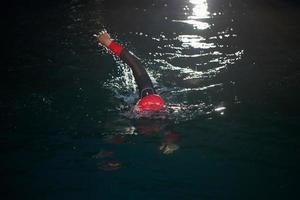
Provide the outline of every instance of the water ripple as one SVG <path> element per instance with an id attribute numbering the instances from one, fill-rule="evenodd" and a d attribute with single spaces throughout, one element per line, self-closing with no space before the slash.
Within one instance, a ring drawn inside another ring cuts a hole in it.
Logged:
<path id="1" fill-rule="evenodd" d="M 155 33 L 145 31 L 129 32 L 128 35 L 133 35 L 138 40 L 144 41 L 144 47 L 147 55 L 147 59 L 142 59 L 153 81 L 158 92 L 162 94 L 169 103 L 169 112 L 173 118 L 182 120 L 191 119 L 200 115 L 207 115 L 211 113 L 216 112 L 223 115 L 226 110 L 221 96 L 224 85 L 217 77 L 224 72 L 243 57 L 244 51 L 233 45 L 238 36 L 230 25 L 222 26 L 215 24 L 215 19 L 224 13 L 210 13 L 208 5 L 206 0 L 189 0 L 180 13 L 169 20 L 170 26 L 178 26 L 175 31 Z M 138 96 L 129 94 L 134 91 L 135 85 L 131 72 L 123 64 L 119 63 L 119 73 L 117 77 L 113 77 L 107 81 L 106 85 L 114 90 L 117 97 L 122 99 L 128 103 L 133 104 Z M 182 30 L 182 23 L 187 27 Z M 153 47 L 147 49 L 148 45 Z M 132 46 L 129 42 L 128 47 Z"/>

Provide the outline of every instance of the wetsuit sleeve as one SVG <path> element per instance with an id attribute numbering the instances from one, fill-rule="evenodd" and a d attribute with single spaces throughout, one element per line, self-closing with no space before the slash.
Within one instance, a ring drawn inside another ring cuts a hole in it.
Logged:
<path id="1" fill-rule="evenodd" d="M 120 57 L 121 52 L 124 50 L 124 47 L 116 42 L 114 41 L 112 41 L 108 47 L 113 53 Z"/>
<path id="2" fill-rule="evenodd" d="M 112 51 L 118 56 L 119 56 L 121 60 L 125 62 L 131 69 L 133 73 L 135 80 L 139 90 L 139 94 L 141 98 L 142 96 L 141 92 L 146 89 L 150 89 L 155 93 L 151 80 L 146 70 L 143 66 L 139 59 L 137 57 L 127 50 L 121 45 L 113 41 L 109 46 L 108 48 Z"/>

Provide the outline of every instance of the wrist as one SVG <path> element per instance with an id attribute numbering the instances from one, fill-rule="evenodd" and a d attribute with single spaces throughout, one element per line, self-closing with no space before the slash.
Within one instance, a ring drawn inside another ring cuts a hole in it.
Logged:
<path id="1" fill-rule="evenodd" d="M 109 39 L 104 42 L 105 44 L 104 45 L 108 48 L 111 44 L 113 41 L 114 40 Z"/>
<path id="2" fill-rule="evenodd" d="M 111 40 L 111 41 L 108 47 L 112 52 L 118 56 L 120 56 L 122 51 L 123 51 L 124 47 L 120 44 Z"/>

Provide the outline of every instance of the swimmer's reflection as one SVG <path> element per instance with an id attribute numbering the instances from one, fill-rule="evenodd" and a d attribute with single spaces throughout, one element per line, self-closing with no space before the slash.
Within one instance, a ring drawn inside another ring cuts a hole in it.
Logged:
<path id="1" fill-rule="evenodd" d="M 179 147 L 178 141 L 180 137 L 180 134 L 172 129 L 172 125 L 160 120 L 140 119 L 133 122 L 131 127 L 127 127 L 122 130 L 119 130 L 118 134 L 110 135 L 107 136 L 102 140 L 106 143 L 117 145 L 121 144 L 130 143 L 130 139 L 132 139 L 132 135 L 139 135 L 144 137 L 144 139 L 148 139 L 152 137 L 160 138 L 160 142 L 157 148 L 161 153 L 165 155 L 169 155 L 173 154 L 178 151 Z M 97 165 L 98 169 L 108 171 L 112 171 L 120 169 L 124 166 L 121 162 L 116 159 L 115 158 L 113 151 L 106 150 L 102 150 L 92 157 L 100 161 Z"/>
<path id="2" fill-rule="evenodd" d="M 144 119 L 136 121 L 135 126 L 138 133 L 145 136 L 161 136 L 162 140 L 159 149 L 162 153 L 167 155 L 173 153 L 179 149 L 179 144 L 178 146 L 177 142 L 179 138 L 179 134 L 177 132 L 173 131 L 170 125 L 171 124 L 166 124 L 164 121 L 147 119 Z"/>

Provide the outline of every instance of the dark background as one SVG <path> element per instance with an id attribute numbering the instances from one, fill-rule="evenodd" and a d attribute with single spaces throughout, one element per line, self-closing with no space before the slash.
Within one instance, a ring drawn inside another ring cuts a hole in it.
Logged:
<path id="1" fill-rule="evenodd" d="M 144 57 L 149 49 L 138 39 L 128 35 L 128 31 L 160 33 L 175 29 L 180 33 L 179 25 L 161 20 L 166 14 L 170 19 L 178 14 L 179 6 L 185 2 L 177 0 L 155 0 L 151 1 L 131 0 L 122 1 L 114 0 L 63 0 L 44 1 L 31 0 L 27 1 L 11 1 L 2 4 L 2 34 L 3 48 L 1 70 L 1 129 L 0 148 L 2 193 L 3 199 L 117 199 L 127 197 L 131 199 L 172 199 L 176 198 L 185 199 L 288 199 L 299 197 L 299 149 L 300 52 L 299 1 L 285 0 L 273 0 L 261 1 L 257 0 L 229 1 L 207 0 L 211 11 L 224 11 L 226 16 L 235 20 L 231 25 L 238 36 L 231 44 L 246 50 L 243 58 L 209 81 L 225 83 L 221 93 L 214 91 L 207 95 L 213 99 L 223 99 L 228 111 L 224 117 L 201 115 L 177 124 L 172 128 L 181 133 L 180 151 L 172 157 L 165 157 L 156 152 L 161 141 L 156 138 L 130 137 L 129 142 L 124 145 L 113 145 L 103 142 L 103 134 L 112 133 L 133 124 L 119 116 L 116 108 L 119 102 L 112 91 L 102 86 L 105 81 L 111 78 L 109 74 L 118 74 L 114 69 L 117 65 L 110 55 L 100 54 L 92 34 L 104 26 L 122 41 L 130 41 L 139 56 Z M 100 149 L 112 149 L 124 163 L 125 167 L 115 173 L 97 170 L 96 161 L 91 158 Z M 134 6 L 141 9 L 150 7 L 154 2 L 158 7 L 152 15 L 135 15 Z M 214 22 L 221 27 L 228 22 L 224 18 Z M 202 95 L 187 97 L 191 101 Z M 239 103 L 234 102 L 234 96 L 239 97 Z M 120 128 L 113 124 L 121 120 Z M 231 86 L 229 82 L 236 82 L 236 87 Z M 164 3 L 168 3 L 168 8 L 164 8 Z M 188 30 L 192 34 L 196 30 Z M 233 7 L 228 7 L 230 1 Z"/>

